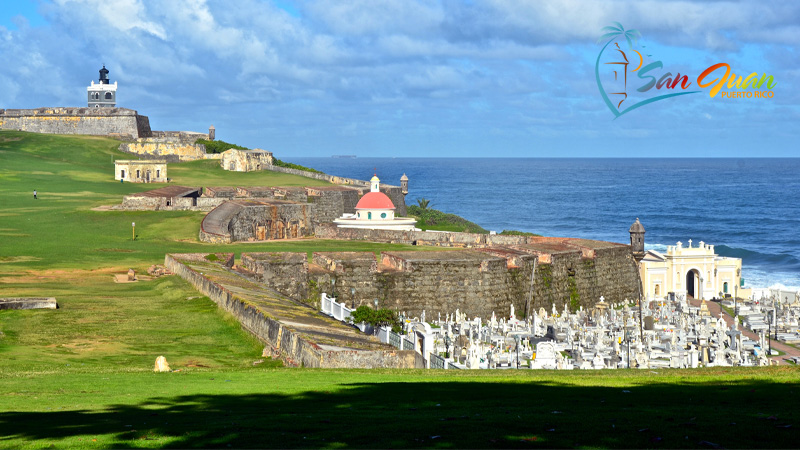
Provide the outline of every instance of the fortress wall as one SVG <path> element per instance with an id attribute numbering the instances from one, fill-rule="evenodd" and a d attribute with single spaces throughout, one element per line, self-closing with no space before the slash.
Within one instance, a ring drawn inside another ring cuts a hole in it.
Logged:
<path id="1" fill-rule="evenodd" d="M 358 191 L 351 189 L 342 189 L 340 190 L 317 190 L 318 195 L 307 195 L 307 202 L 314 204 L 314 210 L 313 219 L 316 224 L 331 222 L 346 213 L 351 214 L 355 213 L 355 206 L 359 200 Z"/>
<path id="2" fill-rule="evenodd" d="M 241 258 L 242 266 L 248 270 L 257 274 L 262 282 L 274 289 L 281 294 L 298 301 L 306 300 L 309 296 L 308 275 L 308 261 L 305 253 L 242 253 Z"/>
<path id="3" fill-rule="evenodd" d="M 348 228 L 340 228 L 331 223 L 320 223 L 315 228 L 315 234 L 318 238 L 331 239 L 360 240 L 374 242 L 397 243 L 432 246 L 464 248 L 477 248 L 490 246 L 519 245 L 529 243 L 530 239 L 528 236 L 494 235 L 471 233 L 449 232 L 417 231 L 377 230 Z"/>
<path id="4" fill-rule="evenodd" d="M 596 250 L 595 258 L 583 258 L 581 248 L 550 254 L 550 262 L 542 265 L 535 254 L 515 254 L 511 256 L 515 265 L 509 266 L 508 259 L 472 251 L 426 252 L 384 252 L 378 265 L 372 252 L 314 252 L 312 267 L 296 265 L 294 270 L 307 270 L 309 283 L 321 292 L 327 292 L 351 307 L 374 304 L 374 299 L 379 299 L 379 306 L 407 312 L 417 317 L 424 309 L 429 317 L 451 313 L 458 309 L 472 316 L 488 317 L 493 313 L 508 316 L 512 302 L 520 318 L 525 314 L 534 262 L 536 267 L 530 312 L 542 307 L 549 311 L 554 303 L 560 312 L 566 303 L 571 310 L 593 307 L 601 295 L 609 302 L 620 302 L 635 298 L 638 293 L 638 275 L 627 245 Z M 285 276 L 287 264 L 280 261 L 272 263 L 264 258 L 258 270 L 272 273 L 273 278 Z"/>
<path id="5" fill-rule="evenodd" d="M 138 155 L 146 159 L 157 159 L 166 160 L 171 162 L 184 161 L 190 161 L 206 158 L 205 146 L 201 144 L 194 145 L 194 139 L 185 139 L 174 137 L 149 137 L 147 138 L 139 138 L 132 142 L 120 143 L 119 150 L 124 152 Z"/>
<path id="6" fill-rule="evenodd" d="M 267 344 L 273 354 L 278 356 L 288 365 L 319 368 L 418 368 L 414 351 L 328 351 L 315 344 L 304 339 L 297 333 L 276 320 L 267 316 L 263 310 L 247 302 L 188 267 L 173 255 L 167 254 L 165 258 L 165 265 L 169 270 L 187 281 L 196 289 L 208 297 L 224 310 L 232 314 L 245 329 Z M 180 255 L 180 258 L 203 258 L 206 254 Z M 229 254 L 231 261 L 234 254 Z"/>
<path id="7" fill-rule="evenodd" d="M 58 108 L 18 109 L 0 110 L 0 129 L 16 130 L 39 133 L 54 134 L 72 134 L 108 136 L 126 138 L 135 138 L 148 135 L 149 131 L 149 119 L 145 116 L 140 116 L 136 111 L 123 108 Z"/>
<path id="8" fill-rule="evenodd" d="M 309 220 L 314 205 L 290 203 L 280 203 L 276 204 L 258 204 L 248 205 L 230 219 L 231 241 L 261 240 L 295 238 L 311 234 L 311 224 Z M 265 235 L 259 235 L 259 227 L 263 227 Z"/>

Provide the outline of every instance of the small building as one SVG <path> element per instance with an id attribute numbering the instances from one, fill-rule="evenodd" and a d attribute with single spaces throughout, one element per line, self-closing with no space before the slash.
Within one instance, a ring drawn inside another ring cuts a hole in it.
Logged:
<path id="1" fill-rule="evenodd" d="M 272 153 L 261 149 L 246 150 L 234 149 L 230 149 L 222 153 L 221 165 L 224 170 L 232 171 L 245 172 L 264 170 L 273 164 L 273 158 Z"/>
<path id="2" fill-rule="evenodd" d="M 355 207 L 355 214 L 346 214 L 333 221 L 340 228 L 380 229 L 408 231 L 418 230 L 415 228 L 416 220 L 413 218 L 395 218 L 395 206 L 391 200 L 387 195 L 380 191 L 380 181 L 376 174 L 370 181 L 370 192 L 367 193 L 360 199 Z"/>
<path id="3" fill-rule="evenodd" d="M 117 160 L 115 163 L 115 180 L 138 183 L 152 183 L 150 182 L 164 183 L 168 181 L 167 176 L 167 165 L 166 161 L 160 160 Z"/>
<path id="4" fill-rule="evenodd" d="M 640 266 L 641 276 L 645 299 L 659 299 L 667 297 L 670 292 L 681 298 L 710 299 L 721 296 L 732 296 L 745 293 L 738 288 L 741 284 L 741 266 L 742 262 L 741 258 L 722 257 L 714 253 L 714 245 L 709 245 L 701 241 L 698 246 L 693 246 L 691 239 L 687 248 L 680 242 L 673 246 L 668 246 L 666 254 L 651 250 L 646 252 Z"/>
<path id="5" fill-rule="evenodd" d="M 93 80 L 87 88 L 88 96 L 88 106 L 93 108 L 102 107 L 116 107 L 116 100 L 117 82 L 111 85 L 108 76 L 109 71 L 103 66 L 99 73 L 99 79 L 97 85 Z"/>

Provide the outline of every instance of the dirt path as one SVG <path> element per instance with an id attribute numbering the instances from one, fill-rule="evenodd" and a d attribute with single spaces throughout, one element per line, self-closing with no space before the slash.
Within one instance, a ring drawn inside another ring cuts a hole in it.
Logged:
<path id="1" fill-rule="evenodd" d="M 770 339 L 771 345 L 772 348 L 780 351 L 786 353 L 786 355 L 780 356 L 772 356 L 770 359 L 778 362 L 778 364 L 789 364 L 783 359 L 792 356 L 800 356 L 800 350 L 794 347 L 785 344 L 773 339 Z M 713 317 L 720 317 L 720 312 L 724 312 L 723 317 L 729 329 L 732 325 L 735 319 L 722 309 L 720 303 L 712 301 L 706 301 L 709 311 Z M 755 333 L 747 329 L 740 324 L 739 329 L 744 335 L 757 342 L 759 342 L 759 336 Z M 693 306 L 699 307 L 701 304 L 701 300 L 689 300 L 689 303 Z"/>

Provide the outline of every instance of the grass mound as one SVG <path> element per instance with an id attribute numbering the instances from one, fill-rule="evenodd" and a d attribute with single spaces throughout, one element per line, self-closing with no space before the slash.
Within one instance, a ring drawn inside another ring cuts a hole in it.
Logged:
<path id="1" fill-rule="evenodd" d="M 418 219 L 416 226 L 423 230 L 447 231 L 488 234 L 488 231 L 477 224 L 454 214 L 446 213 L 438 210 L 427 208 L 423 209 L 416 205 L 407 205 L 407 214 Z"/>

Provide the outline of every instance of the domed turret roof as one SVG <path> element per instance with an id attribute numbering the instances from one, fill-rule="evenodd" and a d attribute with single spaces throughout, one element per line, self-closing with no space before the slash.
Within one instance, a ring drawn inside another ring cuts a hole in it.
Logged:
<path id="1" fill-rule="evenodd" d="M 640 222 L 638 217 L 635 222 L 632 225 L 629 230 L 630 233 L 639 232 L 637 233 L 642 233 L 646 232 L 642 224 Z"/>
<path id="2" fill-rule="evenodd" d="M 405 173 L 404 173 L 400 179 L 402 181 L 408 181 L 408 178 Z"/>
<path id="3" fill-rule="evenodd" d="M 389 197 L 385 194 L 381 192 L 369 192 L 360 199 L 355 208 L 358 209 L 388 209 L 392 210 L 396 208 Z"/>

